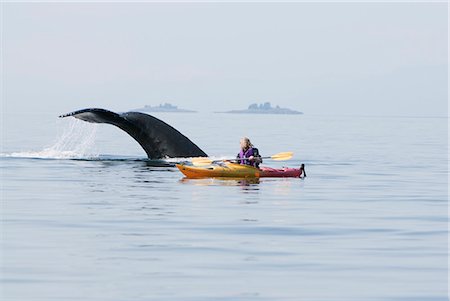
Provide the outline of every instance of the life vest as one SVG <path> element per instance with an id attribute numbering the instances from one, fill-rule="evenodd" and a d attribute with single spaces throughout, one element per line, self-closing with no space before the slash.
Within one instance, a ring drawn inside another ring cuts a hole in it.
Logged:
<path id="1" fill-rule="evenodd" d="M 257 148 L 252 147 L 248 149 L 245 152 L 242 150 L 238 153 L 237 158 L 240 159 L 249 158 L 250 156 L 259 157 L 259 162 L 247 160 L 240 160 L 238 163 L 245 165 L 250 165 L 255 167 L 258 168 L 260 163 L 262 163 L 262 161 L 261 157 Z"/>

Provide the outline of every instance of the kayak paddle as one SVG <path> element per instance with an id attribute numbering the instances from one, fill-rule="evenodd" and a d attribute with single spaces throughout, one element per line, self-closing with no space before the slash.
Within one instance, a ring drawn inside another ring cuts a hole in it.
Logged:
<path id="1" fill-rule="evenodd" d="M 233 158 L 219 159 L 213 160 L 209 158 L 205 157 L 196 157 L 191 159 L 194 166 L 195 165 L 209 165 L 215 162 L 227 161 L 234 160 L 240 161 L 244 160 L 248 160 L 248 158 Z M 293 152 L 281 152 L 268 157 L 261 157 L 261 159 L 270 159 L 278 161 L 287 160 L 291 159 L 293 155 Z"/>

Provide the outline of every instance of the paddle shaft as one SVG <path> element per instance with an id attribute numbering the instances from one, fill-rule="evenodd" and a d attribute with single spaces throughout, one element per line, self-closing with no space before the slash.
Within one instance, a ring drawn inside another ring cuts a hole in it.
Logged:
<path id="1" fill-rule="evenodd" d="M 285 152 L 283 153 L 278 153 L 271 156 L 261 157 L 254 157 L 256 158 L 265 159 L 282 160 L 286 160 L 290 159 L 293 155 L 293 153 L 291 152 Z M 234 160 L 241 161 L 242 160 L 248 160 L 248 158 L 234 158 Z M 229 159 L 232 160 L 233 160 L 233 159 Z"/>
<path id="2" fill-rule="evenodd" d="M 192 162 L 195 164 L 210 164 L 214 162 L 226 161 L 230 161 L 234 160 L 239 161 L 245 160 L 249 160 L 249 158 L 230 158 L 214 160 L 209 159 L 209 158 L 200 157 L 198 158 L 192 158 Z M 271 156 L 265 157 L 256 157 L 259 158 L 263 159 L 284 160 L 288 160 L 292 157 L 293 153 L 291 152 L 286 152 L 282 153 L 279 153 Z"/>
<path id="3" fill-rule="evenodd" d="M 234 158 L 232 159 L 221 159 L 224 160 L 234 160 L 238 161 L 249 160 L 249 158 Z M 265 159 L 269 159 L 273 158 L 269 156 L 267 157 L 255 157 L 253 158 Z"/>

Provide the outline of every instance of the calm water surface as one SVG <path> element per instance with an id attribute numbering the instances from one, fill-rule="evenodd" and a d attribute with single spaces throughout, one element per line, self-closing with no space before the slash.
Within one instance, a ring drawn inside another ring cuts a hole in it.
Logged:
<path id="1" fill-rule="evenodd" d="M 206 113 L 190 114 L 159 114 L 155 115 L 176 127 L 209 154 L 216 157 L 234 156 L 238 149 L 240 136 L 248 135 L 265 156 L 284 151 L 295 151 L 294 159 L 284 162 L 264 162 L 270 166 L 296 166 L 306 163 L 307 179 L 262 179 L 258 181 L 187 180 L 173 167 L 151 167 L 140 147 L 128 135 L 109 125 L 93 125 L 68 119 L 60 120 L 48 114 L 19 116 L 5 115 L 5 132 L 0 159 L 1 177 L 1 245 L 0 296 L 2 300 L 347 300 L 447 300 L 447 189 L 448 179 L 447 118 L 362 117 L 358 116 L 248 116 Z"/>

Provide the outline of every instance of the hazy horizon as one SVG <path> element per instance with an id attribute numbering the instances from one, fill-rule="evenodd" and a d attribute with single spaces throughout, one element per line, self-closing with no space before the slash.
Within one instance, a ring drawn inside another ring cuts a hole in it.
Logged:
<path id="1" fill-rule="evenodd" d="M 53 112 L 57 114 L 88 107 L 99 107 L 116 111 L 123 111 L 168 102 L 181 108 L 205 112 L 223 111 L 247 108 L 249 104 L 266 102 L 310 114 L 347 114 L 400 116 L 448 116 L 448 7 L 446 3 L 298 3 L 2 3 L 3 113 L 32 112 Z"/>

